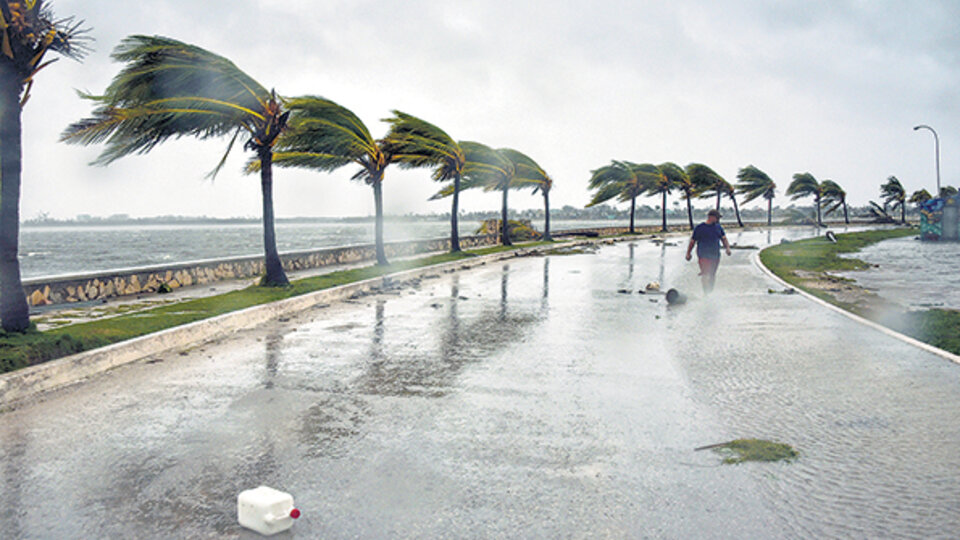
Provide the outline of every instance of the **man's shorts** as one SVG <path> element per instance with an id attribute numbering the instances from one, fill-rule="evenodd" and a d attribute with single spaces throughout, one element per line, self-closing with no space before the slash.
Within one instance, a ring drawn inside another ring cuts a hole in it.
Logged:
<path id="1" fill-rule="evenodd" d="M 700 269 L 700 275 L 708 275 L 713 276 L 716 274 L 720 259 L 698 258 Z"/>

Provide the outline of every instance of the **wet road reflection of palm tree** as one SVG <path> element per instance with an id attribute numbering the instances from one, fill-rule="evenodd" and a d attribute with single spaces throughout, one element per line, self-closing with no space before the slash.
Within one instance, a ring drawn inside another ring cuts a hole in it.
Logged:
<path id="1" fill-rule="evenodd" d="M 541 306 L 541 316 L 545 317 L 549 308 L 549 276 L 550 256 L 544 258 L 542 287 Z"/>

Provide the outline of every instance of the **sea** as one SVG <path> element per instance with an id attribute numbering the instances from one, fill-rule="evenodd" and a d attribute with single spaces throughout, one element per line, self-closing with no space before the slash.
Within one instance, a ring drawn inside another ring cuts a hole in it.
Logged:
<path id="1" fill-rule="evenodd" d="M 21 276 L 26 279 L 105 271 L 152 265 L 172 264 L 191 261 L 263 254 L 262 226 L 258 223 L 194 224 L 22 226 L 20 237 Z M 374 226 L 372 222 L 280 222 L 275 225 L 278 250 L 284 252 L 373 243 L 374 239 Z M 386 241 L 446 238 L 450 233 L 450 222 L 441 220 L 391 221 L 385 222 L 384 235 Z M 627 226 L 626 220 L 553 220 L 551 226 L 552 231 L 590 227 Z M 459 231 L 462 236 L 475 234 L 480 225 L 479 221 L 460 221 Z M 659 224 L 658 220 L 637 220 L 637 226 Z M 543 222 L 534 222 L 534 227 L 540 230 Z"/>

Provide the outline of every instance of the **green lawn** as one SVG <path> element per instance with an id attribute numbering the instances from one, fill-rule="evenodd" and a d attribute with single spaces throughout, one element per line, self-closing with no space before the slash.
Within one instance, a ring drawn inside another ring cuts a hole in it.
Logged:
<path id="1" fill-rule="evenodd" d="M 894 313 L 887 311 L 873 312 L 839 301 L 828 292 L 805 286 L 808 278 L 796 275 L 796 270 L 818 274 L 865 269 L 869 265 L 855 258 L 841 258 L 838 254 L 855 252 L 871 244 L 887 239 L 918 235 L 916 228 L 898 228 L 843 234 L 837 236 L 838 241 L 835 245 L 822 237 L 814 238 L 773 246 L 761 252 L 760 257 L 763 264 L 783 280 L 833 304 L 873 320 L 919 340 L 955 354 L 960 354 L 960 311 L 949 309 L 935 309 Z"/>
<path id="2" fill-rule="evenodd" d="M 250 307 L 398 272 L 521 248 L 550 244 L 550 242 L 534 242 L 509 247 L 497 246 L 466 251 L 454 254 L 448 253 L 397 262 L 387 266 L 370 266 L 334 272 L 294 281 L 286 288 L 272 288 L 255 286 L 219 295 L 173 303 L 151 309 L 58 328 L 40 332 L 34 329 L 24 334 L 0 332 L 0 374 L 65 356 Z"/>

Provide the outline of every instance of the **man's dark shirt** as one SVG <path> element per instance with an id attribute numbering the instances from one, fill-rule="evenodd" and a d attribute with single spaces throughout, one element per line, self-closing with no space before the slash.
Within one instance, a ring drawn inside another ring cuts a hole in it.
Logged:
<path id="1" fill-rule="evenodd" d="M 693 238 L 696 242 L 697 248 L 697 255 L 700 258 L 715 259 L 720 259 L 720 252 L 721 240 L 725 235 L 723 228 L 719 223 L 712 224 L 704 223 L 697 225 L 693 232 Z"/>

